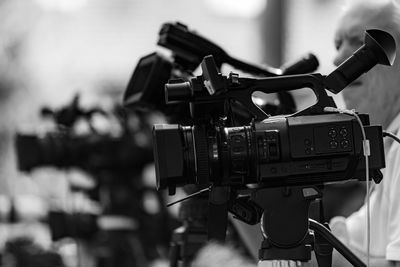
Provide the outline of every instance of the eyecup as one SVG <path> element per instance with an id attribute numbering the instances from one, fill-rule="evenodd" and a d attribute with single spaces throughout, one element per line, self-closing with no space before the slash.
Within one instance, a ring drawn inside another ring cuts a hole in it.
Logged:
<path id="1" fill-rule="evenodd" d="M 381 30 L 373 29 L 365 31 L 365 44 L 358 49 L 353 55 L 346 60 L 324 79 L 324 83 L 326 88 L 333 93 L 337 94 L 341 91 L 348 85 L 354 81 L 377 64 L 390 65 L 394 62 L 396 49 L 395 39 L 388 33 Z"/>
<path id="2" fill-rule="evenodd" d="M 369 29 L 371 30 L 366 30 L 365 35 L 365 46 L 370 49 L 374 51 L 375 56 L 378 60 L 377 64 L 387 65 L 391 66 L 394 62 L 396 55 L 396 44 L 395 40 L 392 35 L 384 31 L 376 29 Z"/>

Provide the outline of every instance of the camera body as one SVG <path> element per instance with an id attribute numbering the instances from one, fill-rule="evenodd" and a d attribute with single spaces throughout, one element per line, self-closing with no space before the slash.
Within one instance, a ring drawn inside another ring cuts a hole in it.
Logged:
<path id="1" fill-rule="evenodd" d="M 248 126 L 234 127 L 214 127 L 167 125 L 155 125 L 153 133 L 154 137 L 154 151 L 156 164 L 158 188 L 174 187 L 187 184 L 210 185 L 244 186 L 248 184 L 256 184 L 269 187 L 284 186 L 306 185 L 354 179 L 365 180 L 361 130 L 356 118 L 350 115 L 334 113 L 336 114 L 309 115 L 292 117 L 275 116 Z M 371 149 L 370 166 L 372 173 L 377 182 L 381 179 L 380 169 L 385 167 L 385 162 L 382 137 L 382 130 L 380 126 L 369 126 L 368 115 L 363 115 L 364 129 L 369 140 Z"/>

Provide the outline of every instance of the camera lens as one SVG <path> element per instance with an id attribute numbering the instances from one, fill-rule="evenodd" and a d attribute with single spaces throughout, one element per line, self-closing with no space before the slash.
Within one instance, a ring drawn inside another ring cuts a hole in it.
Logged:
<path id="1" fill-rule="evenodd" d="M 43 137 L 39 137 L 34 135 L 22 134 L 18 134 L 16 137 L 16 146 L 18 157 L 18 168 L 23 171 L 29 171 L 34 168 L 38 166 L 48 165 L 59 166 L 63 166 L 64 157 L 62 153 L 64 150 L 64 143 L 59 141 L 61 137 L 54 135 L 48 135 Z"/>
<path id="2" fill-rule="evenodd" d="M 253 158 L 251 148 L 251 131 L 250 127 L 218 128 L 207 128 L 203 126 L 156 125 L 153 130 L 154 142 L 154 153 L 156 165 L 157 185 L 158 189 L 163 189 L 176 186 L 190 184 L 207 185 L 211 182 L 215 184 L 245 184 L 244 179 L 250 174 L 251 164 Z"/>
<path id="3" fill-rule="evenodd" d="M 154 145 L 154 154 L 156 166 L 157 188 L 160 189 L 164 189 L 167 187 L 188 183 L 187 181 L 193 174 L 189 175 L 189 171 L 187 166 L 194 166 L 194 153 L 192 137 L 189 129 L 176 125 L 154 125 L 153 131 Z M 190 160 L 185 162 L 185 158 Z"/>

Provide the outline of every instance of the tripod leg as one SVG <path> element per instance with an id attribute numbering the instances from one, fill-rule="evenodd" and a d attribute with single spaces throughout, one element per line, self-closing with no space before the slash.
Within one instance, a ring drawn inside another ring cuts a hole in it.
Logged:
<path id="1" fill-rule="evenodd" d="M 328 242 L 341 254 L 354 266 L 359 267 L 366 267 L 366 265 L 348 248 L 337 239 L 325 226 L 311 219 L 309 221 L 310 224 L 310 228 L 319 234 Z"/>
<path id="2" fill-rule="evenodd" d="M 333 246 L 324 238 L 317 232 L 315 232 L 315 234 L 314 251 L 316 256 L 317 262 L 319 267 L 331 267 L 332 265 L 332 258 Z M 329 225 L 325 222 L 324 225 L 327 229 L 329 229 Z"/>
<path id="3" fill-rule="evenodd" d="M 224 243 L 225 241 L 228 219 L 228 203 L 230 196 L 230 188 L 225 186 L 215 186 L 211 188 L 209 195 L 208 222 L 208 239 Z"/>

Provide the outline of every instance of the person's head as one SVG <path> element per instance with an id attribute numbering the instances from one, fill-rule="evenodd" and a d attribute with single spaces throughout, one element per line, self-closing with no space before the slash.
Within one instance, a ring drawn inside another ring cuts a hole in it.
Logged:
<path id="1" fill-rule="evenodd" d="M 380 29 L 388 32 L 392 34 L 396 41 L 397 47 L 397 56 L 400 57 L 400 5 L 392 0 L 366 0 L 362 1 L 353 1 L 345 8 L 344 13 L 340 20 L 336 31 L 334 40 L 337 53 L 333 63 L 337 66 L 354 53 L 364 42 L 364 33 L 366 29 Z M 386 66 L 378 65 L 362 76 L 342 91 L 347 108 L 354 109 L 359 112 L 369 114 L 373 123 L 381 124 L 386 128 L 394 118 L 400 111 L 400 60 L 398 57 L 392 67 Z"/>

